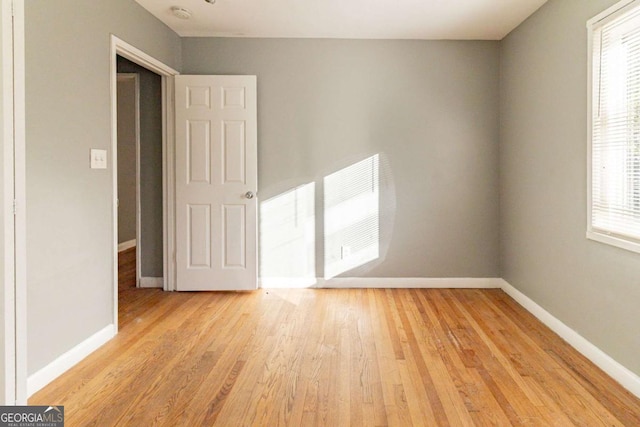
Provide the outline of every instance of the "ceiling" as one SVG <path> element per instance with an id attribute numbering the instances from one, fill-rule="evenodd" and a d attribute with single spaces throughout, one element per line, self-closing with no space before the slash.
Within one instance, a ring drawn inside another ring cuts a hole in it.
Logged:
<path id="1" fill-rule="evenodd" d="M 321 0 L 216 0 L 215 4 L 210 4 L 203 0 L 135 0 L 142 6 L 181 36 L 251 37 L 381 39 L 463 39 L 500 40 L 548 0 Z M 175 17 L 170 10 L 173 5 L 188 9 L 193 15 L 187 20 Z"/>

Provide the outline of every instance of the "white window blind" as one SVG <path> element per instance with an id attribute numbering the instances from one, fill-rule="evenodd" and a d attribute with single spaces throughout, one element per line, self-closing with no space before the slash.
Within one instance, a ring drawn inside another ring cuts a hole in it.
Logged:
<path id="1" fill-rule="evenodd" d="M 600 239 L 630 249 L 640 251 L 640 7 L 635 3 L 628 7 L 592 25 L 592 68 L 591 169 L 590 221 L 588 233 L 600 235 Z"/>

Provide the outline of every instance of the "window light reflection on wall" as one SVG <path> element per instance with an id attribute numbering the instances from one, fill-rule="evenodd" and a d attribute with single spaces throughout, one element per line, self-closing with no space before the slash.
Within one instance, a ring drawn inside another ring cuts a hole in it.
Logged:
<path id="1" fill-rule="evenodd" d="M 379 258 L 379 199 L 380 195 L 379 174 L 379 155 L 376 154 L 329 175 L 324 178 L 324 258 L 325 278 L 328 279 Z"/>
<path id="2" fill-rule="evenodd" d="M 263 287 L 309 287 L 316 284 L 315 259 L 315 183 L 308 183 L 260 203 L 260 275 Z"/>

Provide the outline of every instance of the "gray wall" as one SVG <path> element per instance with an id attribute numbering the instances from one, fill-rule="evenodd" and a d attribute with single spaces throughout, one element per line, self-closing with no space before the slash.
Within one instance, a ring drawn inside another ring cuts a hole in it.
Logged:
<path id="1" fill-rule="evenodd" d="M 117 83 L 117 127 L 118 143 L 117 147 L 118 201 L 118 244 L 136 239 L 136 212 L 137 208 L 136 193 L 136 115 L 136 79 L 123 79 L 119 77 Z"/>
<path id="2" fill-rule="evenodd" d="M 305 183 L 316 182 L 316 275 L 323 275 L 322 228 L 322 177 L 377 153 L 381 155 L 381 176 L 385 176 L 380 195 L 380 258 L 354 271 L 347 271 L 344 276 L 393 277 L 498 277 L 498 69 L 499 42 L 400 41 L 184 38 L 183 43 L 183 74 L 250 74 L 258 77 L 259 197 L 262 202 Z"/>
<path id="3" fill-rule="evenodd" d="M 163 277 L 163 226 L 162 183 L 162 90 L 160 76 L 124 58 L 119 57 L 117 67 L 119 72 L 135 73 L 139 75 L 140 83 L 140 189 L 141 221 L 141 273 L 141 277 Z"/>
<path id="4" fill-rule="evenodd" d="M 180 40 L 176 35 L 132 0 L 113 0 L 101 2 L 88 2 L 81 0 L 32 1 L 26 2 L 26 90 L 27 186 L 28 338 L 28 373 L 32 374 L 93 334 L 112 323 L 113 273 L 112 214 L 111 184 L 113 170 L 90 170 L 89 165 L 89 148 L 110 149 L 110 33 L 114 34 L 174 68 L 180 68 Z"/>
<path id="5" fill-rule="evenodd" d="M 618 0 L 551 0 L 502 41 L 500 167 L 502 270 L 504 278 L 555 316 L 635 373 L 640 375 L 640 255 L 586 239 L 587 204 L 587 40 L 586 21 L 613 4 Z"/>

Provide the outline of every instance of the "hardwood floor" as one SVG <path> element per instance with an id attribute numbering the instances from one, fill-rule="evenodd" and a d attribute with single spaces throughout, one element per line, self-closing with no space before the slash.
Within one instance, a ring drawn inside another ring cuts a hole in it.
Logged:
<path id="1" fill-rule="evenodd" d="M 64 404 L 67 426 L 205 426 L 278 425 L 305 426 L 517 425 L 640 426 L 640 402 L 561 340 L 500 290 L 263 290 L 247 293 L 164 293 L 158 289 L 125 289 L 121 294 L 121 330 L 117 337 L 32 397 L 29 404 Z"/>
<path id="2" fill-rule="evenodd" d="M 118 278 L 119 292 L 136 287 L 136 247 L 132 247 L 118 253 Z"/>

